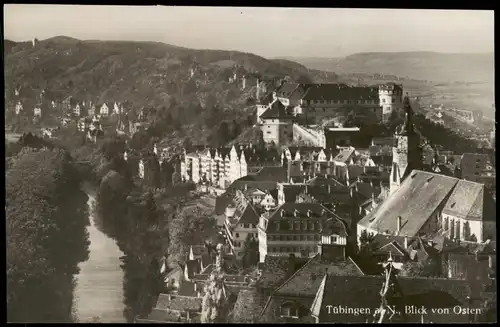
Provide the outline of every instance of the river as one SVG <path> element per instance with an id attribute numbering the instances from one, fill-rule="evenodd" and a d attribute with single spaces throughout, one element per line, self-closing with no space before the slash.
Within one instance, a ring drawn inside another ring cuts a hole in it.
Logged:
<path id="1" fill-rule="evenodd" d="M 115 241 L 107 236 L 96 228 L 92 209 L 95 203 L 95 196 L 90 192 L 86 192 L 89 197 L 88 201 L 90 225 L 87 229 L 89 233 L 90 241 L 90 249 L 89 259 L 79 264 L 80 272 L 77 277 L 77 283 L 74 296 L 75 300 L 74 305 L 78 321 L 84 323 L 93 320 L 97 322 L 105 323 L 126 322 L 123 316 L 123 272 L 120 266 L 121 263 L 119 259 L 123 254 L 119 249 Z"/>

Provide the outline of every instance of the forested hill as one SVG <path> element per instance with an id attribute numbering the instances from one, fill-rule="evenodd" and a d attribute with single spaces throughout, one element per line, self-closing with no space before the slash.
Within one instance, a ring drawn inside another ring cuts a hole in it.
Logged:
<path id="1" fill-rule="evenodd" d="M 65 98 L 70 95 L 79 99 L 97 102 L 113 101 L 128 102 L 138 107 L 146 106 L 167 107 L 174 96 L 177 102 L 196 102 L 204 106 L 205 97 L 212 93 L 222 105 L 231 105 L 244 102 L 247 98 L 255 96 L 256 79 L 265 80 L 269 86 L 281 78 L 305 81 L 336 82 L 337 74 L 310 70 L 298 63 L 281 60 L 271 60 L 249 53 L 218 50 L 196 50 L 155 42 L 115 41 L 83 41 L 63 36 L 59 36 L 38 42 L 34 47 L 31 42 L 14 43 L 5 39 L 5 71 L 7 100 L 14 93 L 14 87 L 20 87 L 23 95 L 27 97 L 38 94 L 42 89 L 56 98 Z M 242 76 L 247 76 L 246 87 L 242 90 Z M 230 77 L 234 77 L 235 72 L 237 76 L 236 82 L 230 83 Z M 192 67 L 194 75 L 190 76 Z"/>

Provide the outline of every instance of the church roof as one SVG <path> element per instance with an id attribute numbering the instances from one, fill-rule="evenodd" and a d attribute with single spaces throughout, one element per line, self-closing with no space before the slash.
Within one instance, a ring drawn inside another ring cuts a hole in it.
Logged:
<path id="1" fill-rule="evenodd" d="M 392 234 L 396 234 L 397 226 L 397 218 L 401 217 L 402 224 L 400 234 L 411 237 L 417 235 L 421 228 L 447 197 L 457 183 L 458 179 L 450 177 L 418 170 L 414 170 L 403 182 L 399 188 L 387 198 L 384 202 L 357 223 L 369 229 L 375 230 L 381 233 Z"/>

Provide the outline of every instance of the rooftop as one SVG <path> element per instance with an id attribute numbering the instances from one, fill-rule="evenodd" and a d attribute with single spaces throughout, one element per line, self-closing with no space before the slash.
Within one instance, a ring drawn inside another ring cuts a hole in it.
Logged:
<path id="1" fill-rule="evenodd" d="M 309 87 L 302 100 L 310 101 L 311 100 L 378 100 L 379 96 L 377 87 L 365 87 L 349 86 L 345 84 L 316 84 L 310 87 Z"/>
<path id="2" fill-rule="evenodd" d="M 270 106 L 260 117 L 262 119 L 277 119 L 288 118 L 292 118 L 294 117 L 289 108 L 284 106 L 280 101 L 274 101 Z"/>
<path id="3" fill-rule="evenodd" d="M 495 220 L 496 208 L 493 201 L 487 192 L 485 192 L 485 188 L 483 184 L 481 184 L 465 180 L 459 180 L 445 205 L 443 209 L 443 213 L 469 220 Z"/>
<path id="4" fill-rule="evenodd" d="M 384 202 L 362 219 L 358 224 L 381 233 L 394 234 L 397 232 L 397 218 L 401 216 L 401 224 L 400 235 L 412 237 L 417 235 L 421 228 L 438 207 L 446 198 L 458 181 L 456 178 L 449 177 L 432 173 L 414 170 L 403 182 L 399 189 L 390 195 Z"/>
<path id="5" fill-rule="evenodd" d="M 160 294 L 158 300 L 156 304 L 157 309 L 165 310 L 182 311 L 192 311 L 197 312 L 201 311 L 201 304 L 202 300 L 201 298 L 184 296 L 176 295 L 164 294 Z"/>

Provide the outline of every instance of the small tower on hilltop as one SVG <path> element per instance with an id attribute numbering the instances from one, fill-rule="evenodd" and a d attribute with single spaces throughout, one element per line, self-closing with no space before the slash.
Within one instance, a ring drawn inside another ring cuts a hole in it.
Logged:
<path id="1" fill-rule="evenodd" d="M 413 123 L 412 121 L 413 111 L 410 105 L 408 94 L 407 94 L 404 100 L 405 119 L 403 124 L 396 129 L 395 136 L 395 143 L 393 147 L 393 160 L 390 178 L 390 189 L 391 193 L 397 189 L 405 178 L 410 174 L 412 170 L 421 168 L 421 163 L 422 159 L 420 145 L 420 136 L 414 129 Z"/>
<path id="2" fill-rule="evenodd" d="M 37 38 L 33 38 L 32 41 L 32 46 L 33 48 L 37 46 L 36 45 L 38 44 L 38 39 Z"/>

